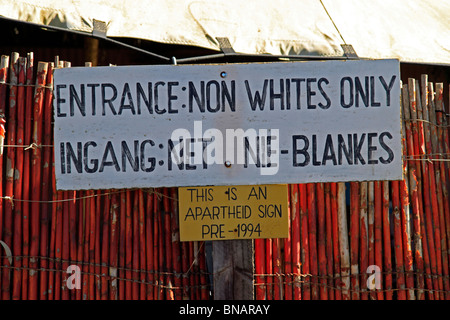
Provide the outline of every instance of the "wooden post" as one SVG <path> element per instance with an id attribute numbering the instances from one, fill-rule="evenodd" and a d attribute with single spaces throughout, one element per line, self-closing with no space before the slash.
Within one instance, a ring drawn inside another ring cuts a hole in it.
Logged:
<path id="1" fill-rule="evenodd" d="M 254 300 L 253 275 L 254 266 L 253 249 L 253 240 L 223 240 L 221 241 L 213 241 L 213 262 L 214 284 L 214 300 Z"/>

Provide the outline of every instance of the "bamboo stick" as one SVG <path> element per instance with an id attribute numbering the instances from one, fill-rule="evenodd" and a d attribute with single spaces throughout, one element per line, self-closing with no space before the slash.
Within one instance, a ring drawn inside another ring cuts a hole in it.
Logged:
<path id="1" fill-rule="evenodd" d="M 291 248 L 292 231 L 291 220 L 292 210 L 289 206 L 288 211 L 288 238 L 283 239 L 284 245 L 284 251 L 285 271 L 286 277 L 285 275 L 284 298 L 286 300 L 292 300 L 293 284 L 292 269 L 293 271 L 292 264 L 292 246 Z M 288 203 L 291 203 L 291 195 L 288 191 Z"/>
<path id="2" fill-rule="evenodd" d="M 164 236 L 165 246 L 165 254 L 166 270 L 163 270 L 167 273 L 165 278 L 167 283 L 170 288 L 166 291 L 168 301 L 174 299 L 174 292 L 171 288 L 173 286 L 174 282 L 172 275 L 172 255 L 171 234 L 170 211 L 168 193 L 168 189 L 164 187 L 163 192 L 163 208 L 164 206 L 163 214 L 164 222 L 163 220 L 165 238 Z"/>
<path id="3" fill-rule="evenodd" d="M 343 283 L 343 287 L 342 296 L 343 300 L 350 300 L 351 298 L 349 293 L 350 285 L 350 281 L 349 277 L 350 273 L 350 267 L 349 246 L 348 241 L 347 218 L 347 212 L 345 196 L 345 183 L 340 182 L 337 189 L 338 211 L 339 242 L 340 247 L 341 267 L 341 274 Z"/>
<path id="4" fill-rule="evenodd" d="M 89 239 L 86 243 L 85 253 L 87 258 L 88 272 L 88 300 L 95 300 L 95 275 L 94 277 L 95 269 L 95 249 L 96 227 L 96 205 L 95 190 L 89 190 L 89 196 L 88 201 L 90 202 L 90 206 L 89 219 L 86 221 L 89 226 Z"/>
<path id="5" fill-rule="evenodd" d="M 133 290 L 132 273 L 131 271 L 133 267 L 132 252 L 133 248 L 132 237 L 133 219 L 132 202 L 132 191 L 128 190 L 126 192 L 126 208 L 125 245 L 125 276 L 126 280 L 125 285 L 125 295 L 124 299 L 130 300 L 133 299 Z"/>
<path id="6" fill-rule="evenodd" d="M 437 207 L 435 211 L 434 220 L 439 222 L 435 224 L 435 233 L 439 231 L 435 239 L 440 241 L 437 246 L 437 261 L 442 263 L 438 267 L 439 275 L 444 275 L 444 278 L 440 277 L 439 280 L 440 290 L 444 291 L 444 287 L 449 288 L 448 279 L 448 267 L 448 260 L 447 243 L 445 227 L 446 227 L 445 220 L 444 195 L 441 180 L 441 171 L 444 167 L 442 161 L 435 161 L 433 163 L 435 175 L 434 180 L 436 191 L 435 199 Z M 428 118 L 430 122 L 429 126 L 431 147 L 430 151 L 436 159 L 441 160 L 440 153 L 437 125 L 435 99 L 435 95 L 433 85 L 430 81 L 428 84 L 429 97 Z M 443 292 L 440 296 L 441 301 L 445 299 L 445 295 Z"/>
<path id="7" fill-rule="evenodd" d="M 84 237 L 82 245 L 83 257 L 83 262 L 84 262 L 82 270 L 83 270 L 82 279 L 82 300 L 90 300 L 90 290 L 89 261 L 90 256 L 89 253 L 89 244 L 91 232 L 90 227 L 91 229 L 91 216 L 93 208 L 92 207 L 92 190 L 87 190 L 85 194 L 86 198 L 84 202 L 85 205 L 83 222 L 84 228 Z"/>
<path id="8" fill-rule="evenodd" d="M 107 199 L 107 197 L 102 197 L 103 193 L 101 190 L 97 190 L 96 195 L 95 201 L 96 205 L 95 216 L 95 224 L 94 257 L 94 264 L 95 262 L 94 271 L 95 269 L 94 285 L 95 295 L 93 299 L 97 300 L 101 299 L 101 241 L 101 232 L 102 228 L 101 223 L 102 223 L 101 219 L 103 215 L 102 210 L 102 200 Z"/>
<path id="9" fill-rule="evenodd" d="M 359 261 L 361 273 L 360 281 L 361 295 L 361 300 L 368 300 L 367 285 L 367 274 L 366 272 L 369 265 L 368 246 L 368 182 L 361 182 L 360 185 L 360 243 L 360 250 Z"/>
<path id="10" fill-rule="evenodd" d="M 429 220 L 433 222 L 430 229 L 429 237 L 435 241 L 433 241 L 434 247 L 430 245 L 430 250 L 433 250 L 435 265 L 433 272 L 434 274 L 433 281 L 436 292 L 435 294 L 436 300 L 440 300 L 440 295 L 439 291 L 443 291 L 443 283 L 441 277 L 437 278 L 437 276 L 442 274 L 441 244 L 440 233 L 438 203 L 437 197 L 434 164 L 430 161 L 426 161 L 425 163 L 428 168 L 429 176 L 424 178 L 428 179 L 430 188 L 426 189 L 430 196 L 431 200 L 430 207 L 432 215 Z M 422 101 L 421 105 L 422 109 L 422 119 L 425 141 L 425 154 L 433 154 L 429 118 L 428 110 L 429 106 L 428 77 L 424 73 L 421 77 Z M 432 260 L 432 255 L 429 256 Z"/>
<path id="11" fill-rule="evenodd" d="M 419 205 L 418 213 L 420 218 L 418 221 L 420 222 L 420 236 L 423 253 L 423 266 L 425 281 L 428 288 L 427 294 L 430 299 L 433 299 L 432 286 L 430 277 L 425 275 L 431 273 L 428 251 L 428 246 L 425 227 L 424 208 L 422 193 L 422 173 L 420 160 L 416 160 L 416 172 L 417 194 Z M 416 159 L 419 159 L 420 155 L 419 148 L 420 143 L 419 140 L 419 124 L 417 120 L 417 102 L 421 99 L 417 99 L 416 86 L 416 81 L 413 79 L 408 79 L 409 96 L 410 104 L 410 110 L 412 122 L 412 127 L 414 146 L 414 155 L 416 155 Z"/>
<path id="12" fill-rule="evenodd" d="M 24 258 L 22 262 L 24 268 L 24 272 L 22 272 L 22 300 L 26 300 L 28 297 L 28 276 L 29 258 L 28 260 L 29 252 L 29 231 L 30 209 L 30 203 L 26 201 L 30 199 L 30 190 L 29 186 L 30 180 L 30 152 L 24 152 L 23 185 L 23 191 L 22 198 L 25 200 L 22 205 L 22 221 L 23 235 L 22 250 Z M 24 132 L 24 138 L 23 145 L 31 145 L 33 104 L 33 90 L 32 86 L 34 82 L 34 64 L 33 53 L 31 52 L 27 54 L 26 86 L 26 98 Z M 2 210 L 2 206 L 0 201 L 0 213 Z M 0 161 L 0 167 L 2 168 L 1 159 Z M 0 187 L 0 195 L 1 193 L 1 185 Z M 0 231 L 1 229 L 1 221 L 0 223 Z"/>
<path id="13" fill-rule="evenodd" d="M 327 280 L 328 292 L 328 297 L 330 301 L 335 299 L 334 287 L 333 274 L 333 228 L 332 219 L 331 196 L 331 187 L 330 183 L 325 183 L 324 186 L 325 199 L 326 217 L 325 216 L 326 222 L 326 252 L 327 270 L 328 282 Z"/>
<path id="14" fill-rule="evenodd" d="M 120 224 L 119 247 L 119 257 L 118 261 L 119 275 L 120 280 L 125 278 L 125 273 L 124 268 L 126 267 L 125 262 L 125 257 L 126 235 L 126 222 L 127 216 L 126 218 L 127 212 L 127 191 L 123 191 L 120 196 L 120 221 L 119 226 Z M 123 279 L 118 282 L 118 294 L 119 300 L 125 300 L 125 290 L 126 284 Z"/>
<path id="15" fill-rule="evenodd" d="M 310 256 L 310 269 L 312 277 L 312 281 L 311 294 L 312 300 L 319 300 L 318 280 L 317 276 L 318 276 L 317 248 L 317 236 L 316 238 L 317 230 L 317 224 L 316 195 L 315 184 L 307 184 L 308 196 L 308 228 L 309 234 Z"/>
<path id="16" fill-rule="evenodd" d="M 141 188 L 138 191 L 139 219 L 139 251 L 140 255 L 139 256 L 140 278 L 139 277 L 140 283 L 140 300 L 146 300 L 146 284 L 145 286 L 146 278 L 146 253 L 145 230 L 145 215 L 146 213 L 144 209 L 144 196 Z"/>
<path id="17" fill-rule="evenodd" d="M 61 300 L 61 289 L 64 287 L 61 279 L 62 275 L 60 271 L 61 269 L 62 246 L 63 218 L 63 201 L 58 201 L 56 207 L 56 216 L 55 239 L 55 270 L 57 270 L 54 275 L 55 280 L 54 283 L 54 300 Z M 57 200 L 64 200 L 64 191 L 57 191 L 58 195 Z"/>
<path id="18" fill-rule="evenodd" d="M 24 138 L 24 104 L 25 100 L 24 97 L 25 93 L 24 91 L 26 58 L 22 57 L 18 57 L 18 58 L 12 67 L 11 80 L 16 82 L 19 86 L 10 90 L 10 111 L 14 110 L 16 117 L 16 143 L 22 146 Z M 14 204 L 14 214 L 13 255 L 17 256 L 14 258 L 14 266 L 18 269 L 14 269 L 13 274 L 12 299 L 15 300 L 19 300 L 21 296 L 22 264 L 22 202 L 19 201 Z M 17 148 L 16 150 L 14 170 L 13 195 L 19 199 L 23 198 L 22 194 L 23 172 L 23 148 Z M 12 108 L 12 103 L 15 106 Z"/>
<path id="19" fill-rule="evenodd" d="M 132 232 L 131 236 L 132 240 L 132 246 L 126 249 L 132 249 L 131 256 L 132 254 L 132 270 L 133 268 L 132 275 L 132 295 L 131 299 L 135 300 L 139 300 L 139 275 L 137 270 L 139 269 L 139 209 L 139 190 L 134 190 L 134 200 L 132 210 Z"/>
<path id="20" fill-rule="evenodd" d="M 274 273 L 276 278 L 274 280 L 274 287 L 273 294 L 274 300 L 281 300 L 283 296 L 283 287 L 282 285 L 283 279 L 281 275 L 282 271 L 281 270 L 281 261 L 280 244 L 281 242 L 279 238 L 275 238 L 272 242 L 272 246 L 273 270 Z"/>
<path id="21" fill-rule="evenodd" d="M 273 273 L 273 260 L 272 243 L 272 239 L 265 239 L 264 241 L 265 247 L 266 261 L 265 270 L 266 274 L 268 274 L 272 275 Z M 267 296 L 267 300 L 273 300 L 273 286 L 274 280 L 272 276 L 267 276 L 266 279 L 267 286 L 266 287 Z M 298 291 L 301 291 L 300 287 Z M 300 272 L 300 270 L 297 271 Z"/>
<path id="22" fill-rule="evenodd" d="M 369 181 L 367 190 L 368 200 L 368 208 L 367 227 L 368 233 L 367 231 L 368 239 L 368 262 L 369 266 L 375 265 L 375 233 L 374 226 L 375 218 L 375 214 L 374 181 Z M 376 300 L 377 296 L 374 290 L 370 290 L 370 300 Z M 364 271 L 367 272 L 367 269 Z"/>
<path id="23" fill-rule="evenodd" d="M 179 234 L 179 229 L 178 196 L 178 188 L 170 188 L 171 204 L 171 217 L 172 239 L 172 255 L 173 267 L 175 275 L 174 280 L 175 286 L 178 290 L 175 290 L 175 300 L 181 300 L 183 295 L 182 288 L 182 282 L 180 276 L 182 270 L 181 265 L 181 260 Z M 203 289 L 202 294 L 202 299 L 208 299 L 207 289 Z M 206 284 L 206 278 L 204 275 L 202 278 L 202 286 Z M 206 263 L 205 265 L 205 271 L 206 269 Z"/>
<path id="24" fill-rule="evenodd" d="M 340 245 L 338 208 L 338 202 L 337 183 L 331 183 L 330 187 L 331 193 L 332 222 L 333 238 L 333 250 L 334 272 L 334 286 L 339 289 L 335 291 L 335 300 L 342 300 L 342 289 L 343 285 L 341 273 L 341 268 Z"/>
<path id="25" fill-rule="evenodd" d="M 389 213 L 389 204 L 390 200 L 389 195 L 389 181 L 382 181 L 382 201 L 383 241 L 383 250 L 384 252 L 383 263 L 384 261 L 383 268 L 386 274 L 384 280 L 384 287 L 386 291 L 385 296 L 386 300 L 392 300 L 393 296 L 392 287 L 392 281 L 391 242 L 391 225 Z"/>
<path id="26" fill-rule="evenodd" d="M 414 277 L 412 273 L 414 271 L 413 264 L 413 257 L 411 245 L 411 230 L 410 207 L 408 180 L 408 161 L 403 161 L 403 179 L 400 183 L 400 195 L 401 205 L 400 209 L 401 219 L 401 224 L 402 240 L 404 252 L 404 263 L 406 275 L 406 285 L 408 289 L 407 293 L 408 295 L 408 300 L 415 300 L 414 285 Z M 409 96 L 408 89 L 406 84 L 402 84 L 402 106 L 403 120 L 402 122 L 404 130 L 402 130 L 402 135 L 403 155 L 408 156 L 409 154 L 407 149 L 414 150 L 408 147 L 407 139 L 412 139 L 410 122 L 406 120 L 407 116 L 409 119 Z M 415 169 L 415 163 L 413 160 L 412 163 Z"/>
<path id="27" fill-rule="evenodd" d="M 3 188 L 3 183 L 4 179 L 3 174 L 3 157 L 4 149 L 3 145 L 7 142 L 6 137 L 6 131 L 7 127 L 6 120 L 6 115 L 7 87 L 6 83 L 8 79 L 9 61 L 9 56 L 5 55 L 2 55 L 0 61 L 0 169 L 0 194 L 4 197 Z M 0 238 L 4 240 L 3 234 L 4 206 L 3 199 L 4 198 L 0 197 Z M 3 292 L 8 289 L 3 287 L 3 278 L 7 276 L 6 273 L 9 272 L 6 268 L 1 268 L 0 273 L 0 298 L 3 298 Z M 8 264 L 6 256 L 4 259 L 0 259 L 0 262 L 5 266 Z"/>
<path id="28" fill-rule="evenodd" d="M 70 300 L 70 294 L 69 289 L 67 285 L 68 274 L 66 271 L 69 265 L 68 262 L 70 258 L 69 235 L 69 225 L 70 221 L 69 212 L 69 202 L 64 200 L 63 206 L 62 219 L 63 217 L 62 224 L 62 249 L 61 256 L 62 260 L 61 269 L 61 275 L 62 281 L 61 285 L 62 289 L 62 300 Z M 66 200 L 70 198 L 70 191 L 64 191 L 64 199 Z"/>
<path id="29" fill-rule="evenodd" d="M 302 289 L 302 300 L 311 300 L 311 285 L 310 287 L 311 279 L 309 275 L 310 273 L 309 243 L 308 220 L 308 205 L 307 184 L 299 184 L 300 204 L 300 208 L 301 230 L 301 263 L 302 273 L 305 277 L 302 278 L 303 282 Z"/>
<path id="30" fill-rule="evenodd" d="M 70 265 L 74 264 L 79 267 L 77 259 L 77 249 L 78 245 L 77 232 L 77 212 L 76 201 L 77 195 L 76 191 L 69 191 L 68 194 L 70 201 L 68 201 L 69 213 L 69 233 L 68 231 L 69 239 L 69 249 Z M 71 290 L 70 294 L 71 300 L 77 300 L 77 291 L 81 291 L 78 289 L 74 290 Z M 65 271 L 67 272 L 67 268 Z"/>
<path id="31" fill-rule="evenodd" d="M 301 262 L 300 239 L 300 203 L 299 186 L 295 184 L 290 185 L 291 195 L 291 220 L 292 242 L 292 263 L 293 267 L 292 272 L 294 275 L 294 285 L 293 300 L 301 300 L 301 286 L 299 280 L 301 280 L 300 276 L 301 272 Z"/>
<path id="32" fill-rule="evenodd" d="M 351 203 L 350 210 L 350 251 L 351 275 L 351 286 L 352 290 L 351 297 L 352 300 L 360 300 L 360 293 L 359 278 L 359 268 L 358 264 L 359 258 L 358 252 L 359 244 L 360 232 L 359 228 L 360 220 L 359 216 L 360 212 L 360 205 L 359 182 L 350 182 L 350 199 Z"/>
<path id="33" fill-rule="evenodd" d="M 14 66 L 16 65 L 19 57 L 18 53 L 12 53 L 10 67 L 10 79 L 9 112 L 8 119 L 6 123 L 7 126 L 5 144 L 8 145 L 16 145 L 16 118 L 17 110 L 16 106 L 17 86 L 17 71 Z M 5 196 L 13 198 L 14 194 L 14 187 L 15 153 L 15 148 L 8 148 L 6 151 L 6 163 Z M 5 203 L 4 214 L 4 230 L 3 241 L 11 248 L 13 245 L 13 218 L 14 212 L 13 201 L 10 200 Z M 3 274 L 2 284 L 3 284 L 2 300 L 8 300 L 12 297 L 10 296 L 11 274 L 10 270 L 5 268 Z M 4 260 L 4 265 L 10 264 L 6 257 Z M 14 260 L 12 264 L 16 263 Z M 13 247 L 13 252 L 15 251 Z"/>
<path id="34" fill-rule="evenodd" d="M 420 161 L 422 169 L 422 183 L 423 187 L 422 191 L 423 201 L 423 211 L 421 211 L 425 219 L 420 219 L 425 225 L 421 228 L 423 231 L 423 245 L 425 261 L 426 277 L 426 281 L 429 291 L 427 292 L 429 299 L 434 300 L 435 298 L 435 292 L 433 292 L 433 286 L 436 290 L 438 286 L 437 281 L 431 278 L 431 273 L 436 274 L 436 263 L 434 241 L 432 234 L 431 216 L 432 214 L 431 204 L 429 192 L 430 188 L 428 177 L 429 177 L 429 167 L 425 161 Z M 418 121 L 417 125 L 418 131 L 418 154 L 422 159 L 426 155 L 425 144 L 424 130 L 422 121 Z M 418 81 L 414 80 L 416 88 L 416 120 L 423 120 L 420 93 L 420 87 Z"/>
<path id="35" fill-rule="evenodd" d="M 101 289 L 100 300 L 107 300 L 109 296 L 108 288 L 109 288 L 106 276 L 107 276 L 108 272 L 108 263 L 110 251 L 109 252 L 110 241 L 110 237 L 112 230 L 110 234 L 110 223 L 112 219 L 111 216 L 114 210 L 111 206 L 113 205 L 112 200 L 112 195 L 107 195 L 104 202 L 104 206 L 102 224 L 102 239 L 101 246 L 102 244 L 101 253 Z"/>
<path id="36" fill-rule="evenodd" d="M 56 191 L 55 179 L 52 179 L 52 199 L 53 201 L 51 205 L 51 224 L 50 229 L 49 252 L 49 261 L 48 266 L 50 270 L 55 270 L 55 258 L 56 236 L 56 232 L 57 210 L 57 204 L 56 200 L 58 199 L 58 194 Z M 48 284 L 47 288 L 48 292 L 48 300 L 54 300 L 55 284 L 55 272 L 48 272 Z M 54 164 L 54 154 L 52 157 L 52 161 Z M 52 166 L 52 171 L 54 171 L 54 166 Z"/>
<path id="37" fill-rule="evenodd" d="M 155 300 L 162 300 L 163 294 L 161 285 L 162 285 L 160 274 L 161 269 L 160 260 L 161 256 L 160 255 L 160 248 L 163 247 L 163 243 L 160 242 L 159 207 L 159 202 L 157 194 L 156 195 L 157 190 L 155 188 L 154 192 L 153 211 L 153 234 L 154 238 L 153 242 L 154 246 L 154 265 L 155 269 L 154 280 L 155 285 L 154 288 L 154 296 Z M 188 250 L 187 248 L 186 253 L 185 260 L 188 264 L 189 261 Z M 188 289 L 190 286 L 190 280 L 189 278 L 187 287 Z M 187 267 L 185 272 L 188 272 L 189 267 Z"/>
<path id="38" fill-rule="evenodd" d="M 409 174 L 407 178 L 409 184 L 409 193 L 411 198 L 411 203 L 413 216 L 414 248 L 414 255 L 416 263 L 417 273 L 417 285 L 418 289 L 417 294 L 417 300 L 424 300 L 424 280 L 423 276 L 424 268 L 424 264 L 422 240 L 422 226 L 420 210 L 421 210 L 421 203 L 419 199 L 420 193 L 418 174 L 420 167 L 418 167 L 418 161 L 409 161 L 408 164 Z M 403 91 L 404 99 L 409 101 L 409 104 L 403 103 L 403 111 L 405 122 L 407 151 L 408 157 L 413 157 L 416 153 L 416 141 L 415 136 L 417 136 L 417 123 L 413 121 L 415 113 L 411 112 L 415 107 L 415 83 L 413 79 L 408 81 L 408 85 L 403 85 Z M 404 197 L 408 194 L 404 187 Z M 408 185 L 405 181 L 405 187 L 408 187 Z"/>
<path id="39" fill-rule="evenodd" d="M 84 254 L 84 243 L 87 237 L 85 228 L 86 212 L 86 200 L 85 195 L 87 195 L 86 191 L 79 192 L 79 196 L 83 198 L 79 203 L 78 212 L 78 228 L 77 251 L 77 259 L 78 263 L 82 263 Z M 85 300 L 85 285 L 86 287 L 85 278 L 85 266 L 86 265 L 82 264 L 79 266 L 82 273 L 81 277 L 82 283 L 82 290 L 76 290 L 76 300 Z"/>
<path id="40" fill-rule="evenodd" d="M 156 200 L 155 214 L 157 219 L 156 227 L 157 233 L 157 237 L 158 237 L 156 242 L 158 250 L 158 265 L 159 267 L 157 293 L 158 291 L 157 297 L 158 301 L 167 298 L 165 288 L 166 284 L 164 281 L 164 273 L 166 272 L 164 256 L 165 249 L 163 221 L 163 214 L 161 208 L 161 202 L 159 197 L 157 197 Z M 191 248 L 190 253 L 189 261 L 193 261 L 193 251 Z M 196 285 L 192 280 L 191 285 Z M 155 192 L 160 193 L 159 188 Z M 190 279 L 193 280 L 192 274 Z M 191 296 L 193 300 L 196 298 Z"/>
<path id="41" fill-rule="evenodd" d="M 400 300 L 406 300 L 405 286 L 404 265 L 402 234 L 401 225 L 400 193 L 398 181 L 391 181 L 391 187 L 392 203 L 393 211 L 394 239 L 394 251 L 395 265 L 396 277 L 397 289 L 400 289 L 397 293 L 397 298 Z"/>
<path id="42" fill-rule="evenodd" d="M 109 282 L 109 300 L 118 300 L 118 283 L 117 279 L 118 273 L 118 267 L 119 235 L 119 228 L 118 223 L 120 215 L 120 205 L 119 207 L 120 196 L 116 194 L 112 194 L 111 207 L 111 234 L 110 238 L 111 240 L 109 250 L 109 274 L 111 278 Z"/>
<path id="43" fill-rule="evenodd" d="M 383 260 L 382 256 L 383 252 L 382 241 L 382 226 L 383 228 L 382 219 L 382 198 L 381 181 L 375 181 L 374 184 L 374 247 L 375 265 L 380 268 L 383 274 Z M 383 292 L 377 289 L 377 300 L 383 300 L 384 296 Z M 383 277 L 381 277 L 381 288 L 384 288 L 385 286 Z"/>
<path id="44" fill-rule="evenodd" d="M 147 195 L 146 210 L 146 258 L 147 278 L 147 282 L 150 283 L 147 287 L 147 300 L 154 300 L 154 272 L 155 268 L 154 263 L 154 250 L 153 227 L 154 229 L 153 222 L 153 207 L 154 195 L 148 191 Z"/>
<path id="45" fill-rule="evenodd" d="M 183 300 L 185 300 L 189 299 L 190 295 L 189 288 L 189 276 L 188 272 L 190 267 L 189 264 L 189 254 L 188 256 L 189 248 L 189 244 L 186 242 L 182 242 L 181 246 L 182 266 L 181 264 L 182 269 L 183 277 L 182 275 L 183 293 Z M 157 265 L 158 264 L 155 264 L 155 269 Z M 156 253 L 154 255 L 156 258 Z"/>
<path id="46" fill-rule="evenodd" d="M 325 217 L 325 206 L 324 187 L 323 183 L 316 183 L 317 201 L 317 205 L 318 227 L 318 253 L 319 271 L 320 281 L 319 279 L 320 287 L 320 300 L 328 300 L 327 283 L 327 278 L 326 280 L 327 272 L 326 250 Z"/>
<path id="47" fill-rule="evenodd" d="M 31 186 L 31 197 L 34 202 L 31 203 L 30 234 L 30 258 L 29 289 L 29 300 L 36 300 L 38 297 L 38 292 L 37 287 L 38 283 L 37 266 L 37 258 L 39 251 L 39 245 L 38 241 L 39 237 L 40 213 L 41 215 L 39 202 L 41 193 L 41 184 L 42 180 L 41 169 L 41 148 L 34 148 L 33 150 L 31 168 L 32 173 Z M 47 72 L 48 68 L 48 63 L 38 62 L 36 85 L 34 98 L 33 127 L 33 137 L 32 142 L 37 145 L 42 145 L 42 126 L 44 97 L 45 91 L 42 86 L 46 85 Z"/>
<path id="48" fill-rule="evenodd" d="M 40 198 L 44 201 L 41 206 L 40 231 L 40 254 L 43 258 L 48 256 L 48 248 L 49 220 L 51 216 L 49 213 L 52 207 L 48 202 L 53 197 L 51 196 L 52 190 L 51 179 L 53 171 L 51 165 L 52 159 L 52 149 L 48 147 L 44 147 L 42 153 L 43 157 L 42 174 L 42 183 L 41 187 L 42 193 Z M 52 144 L 52 92 L 49 88 L 46 88 L 45 93 L 45 99 L 43 107 L 43 144 L 47 146 Z M 45 271 L 40 272 L 40 299 L 45 301 L 47 293 L 48 273 Z M 46 82 L 46 85 L 51 85 L 53 82 L 53 63 L 49 63 Z M 41 268 L 44 269 L 48 268 L 48 263 L 47 259 L 41 259 L 40 264 Z"/>
<path id="49" fill-rule="evenodd" d="M 439 177 L 437 180 L 442 187 L 442 195 L 443 213 L 441 210 L 441 225 L 443 226 L 441 229 L 441 236 L 443 240 L 442 247 L 442 252 L 444 264 L 443 266 L 444 272 L 444 276 L 449 276 L 449 262 L 444 263 L 450 259 L 448 255 L 448 248 L 450 248 L 450 203 L 448 194 L 450 187 L 450 180 L 446 176 L 446 170 L 443 160 L 439 164 Z M 431 112 L 436 115 L 436 123 L 439 128 L 437 131 L 438 143 L 436 152 L 440 154 L 448 154 L 450 150 L 446 150 L 445 139 L 447 132 L 444 127 L 445 123 L 443 120 L 443 113 L 445 112 L 443 104 L 443 83 L 436 83 L 435 104 L 435 112 Z M 449 279 L 447 277 L 445 283 L 445 290 L 450 291 Z M 450 300 L 450 293 L 446 293 L 445 298 Z"/>

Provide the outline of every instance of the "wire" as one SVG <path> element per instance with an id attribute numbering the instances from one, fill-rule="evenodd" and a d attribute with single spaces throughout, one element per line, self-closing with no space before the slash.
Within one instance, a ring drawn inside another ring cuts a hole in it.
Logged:
<path id="1" fill-rule="evenodd" d="M 330 19 L 333 25 L 337 31 L 342 40 L 343 40 L 344 44 L 347 44 L 341 33 L 335 23 L 325 6 L 322 1 L 323 0 L 319 0 L 324 9 L 326 13 Z"/>

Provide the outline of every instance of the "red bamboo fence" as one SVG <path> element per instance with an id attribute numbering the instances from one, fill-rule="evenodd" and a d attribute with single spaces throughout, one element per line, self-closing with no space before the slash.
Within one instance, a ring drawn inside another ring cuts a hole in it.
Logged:
<path id="1" fill-rule="evenodd" d="M 122 299 L 151 300 L 210 299 L 213 295 L 205 242 L 179 242 L 177 188 L 110 190 L 56 191 L 54 181 L 52 113 L 52 77 L 54 68 L 70 67 L 70 63 L 55 59 L 55 63 L 41 62 L 35 64 L 33 54 L 22 57 L 15 53 L 2 57 L 0 63 L 0 140 L 4 138 L 0 156 L 0 239 L 12 252 L 0 247 L 0 300 L 113 300 Z M 410 79 L 402 87 L 404 180 L 341 183 L 295 184 L 289 186 L 289 237 L 285 239 L 259 239 L 254 241 L 255 255 L 254 283 L 256 299 L 261 300 L 450 300 L 449 262 L 448 251 L 450 247 L 450 169 L 449 116 L 443 100 L 443 84 L 430 82 L 424 74 L 419 80 Z"/>

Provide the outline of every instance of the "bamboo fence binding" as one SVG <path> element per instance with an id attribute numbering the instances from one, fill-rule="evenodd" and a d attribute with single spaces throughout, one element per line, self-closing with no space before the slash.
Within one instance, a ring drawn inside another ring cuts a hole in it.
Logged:
<path id="1" fill-rule="evenodd" d="M 0 137 L 4 138 L 0 161 L 0 240 L 12 250 L 11 256 L 0 246 L 0 299 L 45 300 L 103 300 L 210 299 L 213 295 L 204 242 L 179 242 L 177 188 L 62 191 L 55 190 L 52 125 L 52 77 L 54 68 L 69 68 L 71 64 L 56 57 L 54 62 L 35 62 L 32 52 L 23 57 L 14 52 L 11 56 L 2 55 L 0 62 Z M 404 164 L 404 181 L 371 181 L 344 183 L 289 184 L 289 237 L 285 239 L 255 239 L 255 265 L 254 276 L 255 298 L 259 300 L 382 300 L 450 300 L 449 262 L 448 251 L 450 247 L 450 202 L 449 119 L 443 99 L 444 85 L 430 82 L 425 74 L 419 79 L 409 79 L 401 88 Z M 81 273 L 80 289 L 70 289 L 76 282 L 68 266 L 76 266 Z"/>

